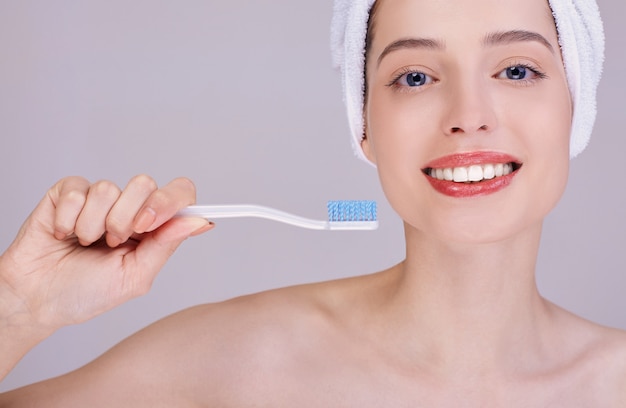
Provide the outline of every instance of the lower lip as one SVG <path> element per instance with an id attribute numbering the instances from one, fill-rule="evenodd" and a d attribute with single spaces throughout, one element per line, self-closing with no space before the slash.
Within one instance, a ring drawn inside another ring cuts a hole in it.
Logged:
<path id="1" fill-rule="evenodd" d="M 451 197 L 460 198 L 474 197 L 487 195 L 495 193 L 507 187 L 511 182 L 517 173 L 517 170 L 508 175 L 473 183 L 458 183 L 450 181 L 441 180 L 425 175 L 428 180 L 435 190 L 443 194 Z"/>

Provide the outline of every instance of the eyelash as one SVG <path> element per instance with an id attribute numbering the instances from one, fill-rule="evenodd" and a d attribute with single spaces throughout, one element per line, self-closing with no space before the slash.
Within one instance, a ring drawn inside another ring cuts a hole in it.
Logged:
<path id="1" fill-rule="evenodd" d="M 544 79 L 548 77 L 545 73 L 541 71 L 537 68 L 527 63 L 515 63 L 510 65 L 509 65 L 500 71 L 493 77 L 497 78 L 507 70 L 513 68 L 523 68 L 532 72 L 535 76 L 535 78 L 514 80 L 513 79 L 503 78 L 520 86 L 527 86 L 538 80 Z M 409 74 L 418 73 L 426 75 L 432 79 L 432 83 L 439 81 L 421 71 L 408 67 L 401 70 L 386 86 L 395 88 L 399 90 L 408 91 L 422 88 L 428 84 L 416 87 L 409 87 L 399 84 L 400 79 Z"/>
<path id="2" fill-rule="evenodd" d="M 527 86 L 539 80 L 546 79 L 548 76 L 537 68 L 536 67 L 526 63 L 515 63 L 508 66 L 502 70 L 495 76 L 496 78 L 507 70 L 511 68 L 523 68 L 530 71 L 536 76 L 535 78 L 514 80 L 506 78 L 508 81 L 512 82 L 516 85 L 523 86 Z"/>
<path id="3" fill-rule="evenodd" d="M 401 78 L 409 74 L 414 73 L 418 73 L 426 75 L 432 78 L 432 77 L 428 75 L 423 72 L 410 67 L 404 67 L 387 85 L 388 87 L 392 87 L 400 90 L 406 88 L 420 88 L 424 86 L 416 87 L 408 87 L 401 85 L 398 83 Z M 433 82 L 437 82 L 437 80 L 433 78 Z"/>

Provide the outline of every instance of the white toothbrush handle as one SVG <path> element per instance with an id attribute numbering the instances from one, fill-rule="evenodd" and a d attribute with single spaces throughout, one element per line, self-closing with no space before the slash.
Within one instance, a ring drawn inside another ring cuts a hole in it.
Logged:
<path id="1" fill-rule="evenodd" d="M 331 229 L 328 221 L 313 220 L 271 208 L 255 205 L 197 205 L 195 206 L 190 206 L 178 212 L 176 216 L 191 216 L 200 217 L 208 219 L 246 217 L 253 217 L 262 218 L 285 223 L 299 227 L 318 230 L 324 230 Z"/>

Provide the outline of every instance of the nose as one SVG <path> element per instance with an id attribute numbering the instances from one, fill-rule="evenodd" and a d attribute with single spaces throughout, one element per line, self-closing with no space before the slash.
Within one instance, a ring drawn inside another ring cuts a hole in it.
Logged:
<path id="1" fill-rule="evenodd" d="M 446 104 L 447 110 L 443 120 L 443 129 L 445 134 L 450 136 L 455 135 L 461 135 L 484 134 L 492 132 L 496 127 L 497 123 L 496 116 L 492 99 L 487 88 L 487 84 L 478 81 L 471 83 L 466 81 L 451 88 L 449 93 L 450 97 Z"/>

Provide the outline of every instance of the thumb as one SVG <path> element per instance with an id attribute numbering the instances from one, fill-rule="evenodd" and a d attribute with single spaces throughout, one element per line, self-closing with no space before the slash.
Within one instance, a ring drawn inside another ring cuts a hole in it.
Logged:
<path id="1" fill-rule="evenodd" d="M 202 218 L 181 217 L 171 219 L 156 230 L 146 235 L 133 252 L 129 253 L 125 256 L 135 258 L 127 260 L 133 263 L 136 268 L 136 276 L 144 282 L 147 280 L 151 282 L 162 267 L 183 241 L 189 237 L 201 234 L 213 228 L 214 224 Z"/>
<path id="2" fill-rule="evenodd" d="M 168 243 L 176 242 L 180 243 L 189 237 L 199 235 L 213 228 L 214 224 L 206 219 L 197 217 L 176 217 L 171 219 L 152 233 L 149 239 L 154 239 L 164 246 Z"/>

